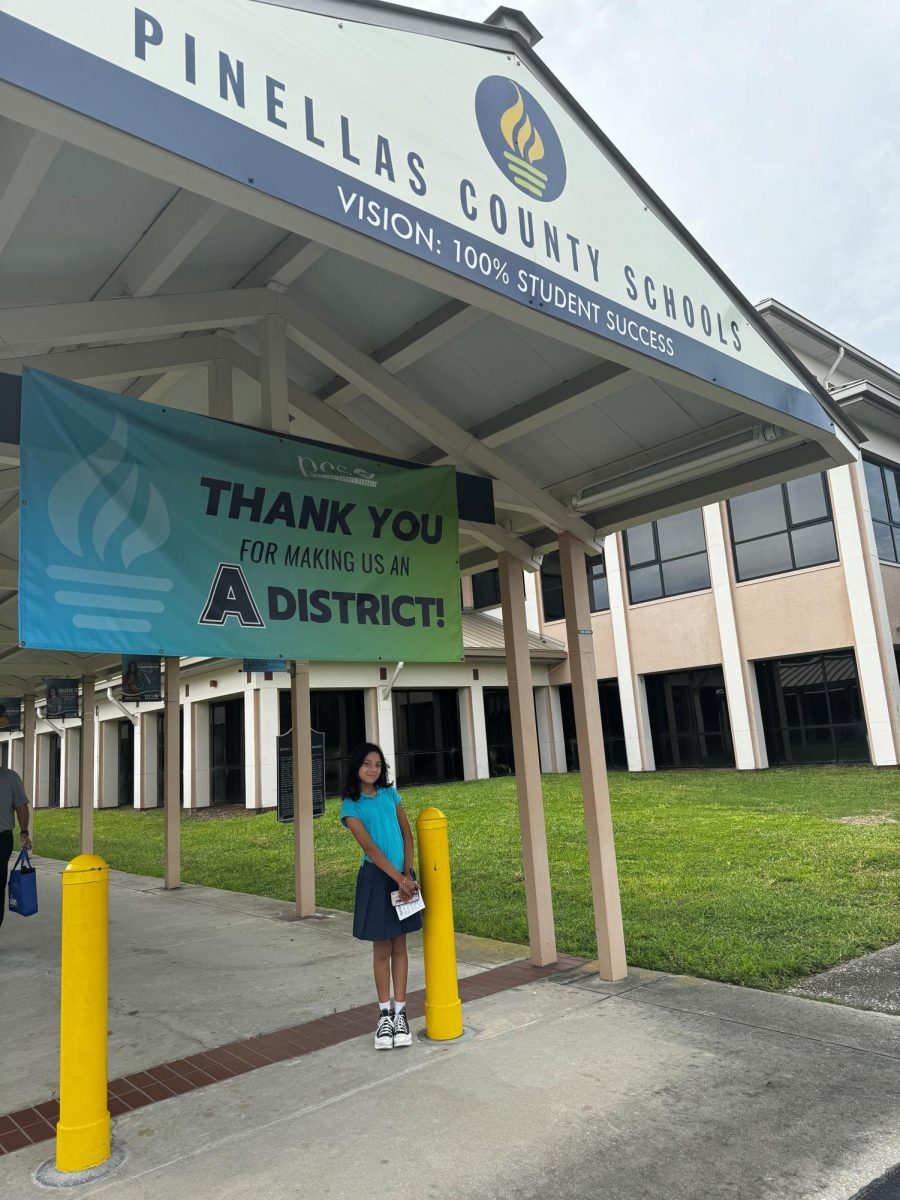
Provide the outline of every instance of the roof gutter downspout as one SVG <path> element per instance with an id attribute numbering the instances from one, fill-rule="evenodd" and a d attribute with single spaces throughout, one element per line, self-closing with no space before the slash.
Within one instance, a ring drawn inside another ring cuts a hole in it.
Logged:
<path id="1" fill-rule="evenodd" d="M 125 717 L 136 727 L 138 724 L 138 717 L 127 709 L 122 702 L 114 696 L 112 687 L 107 687 L 106 692 L 106 696 L 109 701 L 124 714 Z"/>
<path id="2" fill-rule="evenodd" d="M 845 354 L 845 347 L 841 344 L 839 348 L 837 356 L 834 362 L 824 378 L 822 382 L 822 386 L 827 389 L 829 388 L 831 379 L 838 368 Z"/>
<path id="3" fill-rule="evenodd" d="M 388 700 L 391 694 L 394 685 L 399 675 L 405 664 L 405 661 L 398 661 L 391 677 L 380 689 L 381 697 L 384 701 Z"/>

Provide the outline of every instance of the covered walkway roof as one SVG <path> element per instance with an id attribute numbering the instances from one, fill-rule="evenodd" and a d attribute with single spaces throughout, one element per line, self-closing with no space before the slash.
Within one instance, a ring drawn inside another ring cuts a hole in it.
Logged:
<path id="1" fill-rule="evenodd" d="M 596 553 L 610 531 L 850 460 L 856 430 L 536 56 L 537 32 L 521 14 L 501 8 L 483 25 L 376 3 L 301 0 L 152 0 L 143 11 L 116 0 L 95 0 L 87 12 L 57 0 L 6 0 L 0 32 L 0 370 L 14 376 L 28 366 L 165 405 L 271 428 L 268 377 L 285 331 L 290 431 L 301 436 L 428 464 L 446 462 L 494 481 L 496 523 L 462 523 L 459 550 L 463 574 L 490 567 L 504 550 L 532 569 L 565 531 Z M 17 648 L 18 460 L 15 388 L 6 386 L 0 424 L 0 690 L 23 691 L 47 674 L 97 673 L 114 660 Z"/>

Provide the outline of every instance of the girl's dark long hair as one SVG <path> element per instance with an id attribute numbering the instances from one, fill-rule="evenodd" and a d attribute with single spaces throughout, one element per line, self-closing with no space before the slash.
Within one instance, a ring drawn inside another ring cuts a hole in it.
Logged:
<path id="1" fill-rule="evenodd" d="M 360 797 L 360 785 L 359 772 L 367 756 L 371 753 L 377 753 L 381 759 L 382 769 L 375 786 L 379 788 L 385 788 L 392 785 L 388 777 L 389 766 L 381 749 L 376 743 L 362 743 L 352 750 L 347 761 L 347 767 L 341 797 L 358 801 Z"/>

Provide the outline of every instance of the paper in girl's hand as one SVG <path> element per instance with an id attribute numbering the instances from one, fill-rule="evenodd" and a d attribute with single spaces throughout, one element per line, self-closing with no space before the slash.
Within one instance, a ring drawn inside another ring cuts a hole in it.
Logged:
<path id="1" fill-rule="evenodd" d="M 424 910 L 425 906 L 420 890 L 416 892 L 410 900 L 402 900 L 400 891 L 396 890 L 391 893 L 391 901 L 396 910 L 398 918 L 403 921 L 417 912 Z"/>

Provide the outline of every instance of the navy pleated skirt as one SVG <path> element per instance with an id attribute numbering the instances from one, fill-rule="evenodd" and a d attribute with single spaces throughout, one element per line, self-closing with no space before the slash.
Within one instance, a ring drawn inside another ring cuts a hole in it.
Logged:
<path id="1" fill-rule="evenodd" d="M 396 883 L 378 867 L 365 860 L 361 866 L 357 877 L 353 924 L 353 936 L 359 940 L 376 941 L 387 940 L 422 929 L 422 915 L 419 911 L 401 922 L 391 901 L 391 892 L 398 889 Z"/>

